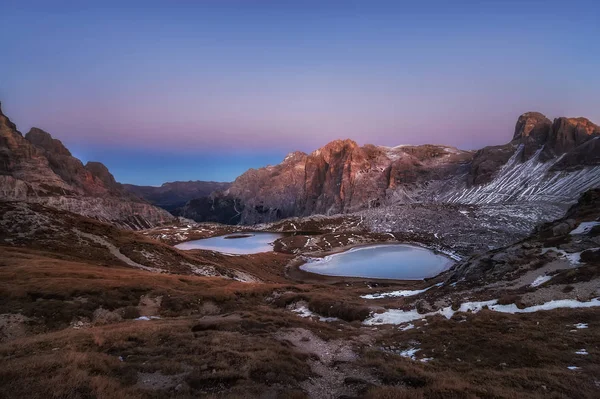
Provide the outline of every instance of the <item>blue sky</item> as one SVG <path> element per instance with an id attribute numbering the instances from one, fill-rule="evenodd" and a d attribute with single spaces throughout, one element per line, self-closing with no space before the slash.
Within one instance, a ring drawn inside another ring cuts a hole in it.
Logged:
<path id="1" fill-rule="evenodd" d="M 1 0 L 0 31 L 4 58 L 0 66 L 0 98 L 5 112 L 24 133 L 33 125 L 45 129 L 61 140 L 81 159 L 103 161 L 121 182 L 156 185 L 171 180 L 231 180 L 248 168 L 279 162 L 287 153 L 296 150 L 311 151 L 336 138 L 352 138 L 360 144 L 370 143 L 386 145 L 438 143 L 469 149 L 508 142 L 519 114 L 536 109 L 550 117 L 583 115 L 600 124 L 600 4 L 590 1 L 360 1 L 214 1 L 42 2 Z"/>

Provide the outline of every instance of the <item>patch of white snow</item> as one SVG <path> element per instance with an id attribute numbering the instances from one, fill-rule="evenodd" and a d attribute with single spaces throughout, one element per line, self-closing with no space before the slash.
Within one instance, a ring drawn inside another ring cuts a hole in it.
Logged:
<path id="1" fill-rule="evenodd" d="M 366 325 L 401 324 L 439 314 L 449 319 L 457 312 L 470 312 L 477 313 L 485 307 L 493 311 L 504 313 L 531 313 L 539 311 L 550 310 L 561 308 L 579 308 L 600 307 L 600 298 L 595 298 L 587 302 L 583 302 L 568 299 L 562 300 L 553 300 L 542 304 L 520 309 L 515 304 L 503 305 L 497 304 L 497 300 L 484 301 L 480 302 L 464 302 L 456 312 L 450 306 L 433 312 L 423 314 L 419 314 L 416 309 L 407 311 L 399 309 L 390 309 L 382 313 L 374 314 L 362 323 Z"/>
<path id="2" fill-rule="evenodd" d="M 548 276 L 544 275 L 545 276 L 540 276 L 535 279 L 530 285 L 532 287 L 537 287 L 552 279 L 552 276 Z"/>
<path id="3" fill-rule="evenodd" d="M 580 235 L 589 233 L 593 227 L 600 225 L 600 221 L 591 221 L 589 222 L 581 222 L 577 228 L 576 228 L 570 232 L 570 235 Z"/>
<path id="4" fill-rule="evenodd" d="M 412 360 L 416 360 L 415 353 L 421 350 L 418 348 L 410 348 L 400 352 L 400 356 L 407 358 L 409 358 Z"/>
<path id="5" fill-rule="evenodd" d="M 372 294 L 362 295 L 361 298 L 368 299 L 378 299 L 392 297 L 407 297 L 417 295 L 424 292 L 428 291 L 430 289 L 443 285 L 443 283 L 439 283 L 432 286 L 419 290 L 401 290 L 384 293 Z"/>

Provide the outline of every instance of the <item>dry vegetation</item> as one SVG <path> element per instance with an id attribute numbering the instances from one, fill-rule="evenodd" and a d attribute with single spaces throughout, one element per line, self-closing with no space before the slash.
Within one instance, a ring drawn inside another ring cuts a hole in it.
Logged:
<path id="1" fill-rule="evenodd" d="M 597 398 L 600 394 L 600 312 L 596 309 L 564 309 L 520 315 L 502 314 L 484 310 L 476 314 L 457 313 L 449 320 L 439 315 L 412 322 L 413 328 L 393 326 L 368 326 L 361 323 L 371 314 L 388 308 L 419 309 L 420 304 L 436 307 L 437 300 L 456 305 L 467 300 L 498 298 L 500 303 L 526 306 L 526 297 L 537 292 L 527 285 L 480 290 L 476 280 L 459 289 L 447 284 L 416 297 L 366 300 L 359 295 L 403 289 L 423 289 L 448 278 L 444 275 L 428 281 L 410 282 L 307 276 L 296 269 L 293 254 L 271 253 L 232 257 L 209 251 L 182 252 L 139 233 L 121 231 L 102 223 L 64 213 L 50 213 L 55 220 L 32 231 L 30 223 L 0 232 L 0 338 L 0 398 L 148 398 L 171 397 L 245 398 L 249 397 L 282 398 Z M 147 260 L 142 251 L 157 253 L 155 262 L 181 264 L 185 262 L 216 267 L 221 277 L 197 276 L 184 269 L 162 269 L 180 273 L 150 272 L 126 266 L 103 246 L 70 235 L 74 225 L 79 230 L 105 238 L 136 263 Z M 599 263 L 595 259 L 577 268 L 556 270 L 540 288 L 574 296 L 581 284 L 593 285 L 598 279 Z M 553 259 L 550 255 L 537 262 L 533 258 L 512 273 L 518 278 Z M 349 244 L 339 234 L 329 233 L 320 238 Z M 255 278 L 260 282 L 235 281 L 240 272 Z M 313 312 L 317 317 L 302 317 L 293 311 Z M 334 322 L 319 321 L 319 317 L 337 318 Z M 492 264 L 496 269 L 505 267 L 506 263 Z M 583 322 L 587 328 L 574 327 Z M 37 214 L 47 215 L 47 208 Z"/>
<path id="2" fill-rule="evenodd" d="M 338 378 L 340 389 L 362 398 L 536 398 L 597 397 L 599 390 L 600 316 L 596 310 L 561 310 L 525 315 L 506 315 L 485 311 L 472 315 L 456 315 L 451 321 L 439 316 L 415 323 L 416 327 L 406 331 L 393 327 L 365 327 L 359 322 L 367 316 L 373 303 L 358 298 L 357 292 L 365 291 L 364 284 L 254 284 L 219 278 L 158 274 L 117 266 L 107 266 L 57 259 L 50 253 L 19 248 L 0 247 L 0 314 L 17 313 L 27 317 L 23 331 L 0 344 L 0 397 L 120 398 L 191 397 L 306 397 L 315 384 L 330 384 L 329 378 Z M 353 361 L 327 363 L 327 369 L 342 376 L 320 376 L 319 353 L 307 351 L 300 342 L 285 339 L 285 334 L 296 329 L 311 332 L 326 343 L 342 340 L 359 356 Z M 298 317 L 286 306 L 303 301 L 317 314 L 340 318 L 341 322 L 329 323 Z M 155 314 L 160 320 L 130 320 L 145 312 L 141 298 L 162 298 Z M 420 348 L 414 361 L 398 353 L 412 347 Z M 588 329 L 573 329 L 575 323 L 588 323 Z M 574 354 L 584 347 L 588 356 Z M 330 397 L 342 396 L 337 387 Z M 574 371 L 566 368 L 571 365 L 582 368 Z M 426 363 L 418 360 L 428 357 L 434 358 Z"/>

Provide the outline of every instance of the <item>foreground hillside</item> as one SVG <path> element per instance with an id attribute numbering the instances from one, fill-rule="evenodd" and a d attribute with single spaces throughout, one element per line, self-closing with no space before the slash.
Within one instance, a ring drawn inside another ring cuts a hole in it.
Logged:
<path id="1" fill-rule="evenodd" d="M 316 248 L 304 249 L 307 237 L 344 246 L 344 240 L 331 240 L 317 218 L 296 220 L 271 227 L 287 229 L 286 223 L 314 229 L 282 240 L 287 245 L 295 245 L 296 251 L 230 256 L 199 250 L 182 252 L 151 238 L 187 235 L 179 240 L 230 232 L 231 227 L 208 224 L 180 224 L 139 233 L 121 230 L 101 222 L 34 204 L 2 203 L 0 232 L 0 397 L 122 398 L 188 397 L 375 398 L 596 398 L 600 393 L 600 271 L 600 190 L 587 192 L 562 218 L 539 227 L 530 237 L 489 252 L 469 254 L 451 270 L 429 281 L 397 281 L 315 276 L 297 270 L 298 259 Z M 354 228 L 361 218 L 337 222 L 336 234 L 379 241 L 385 235 Z M 199 275 L 198 270 L 213 270 L 213 275 Z"/>

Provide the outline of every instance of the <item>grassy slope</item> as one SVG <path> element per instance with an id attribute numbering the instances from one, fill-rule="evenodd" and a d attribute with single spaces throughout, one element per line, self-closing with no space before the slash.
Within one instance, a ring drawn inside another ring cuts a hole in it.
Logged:
<path id="1" fill-rule="evenodd" d="M 360 321 L 377 306 L 402 307 L 405 299 L 361 300 L 359 294 L 369 292 L 368 281 L 337 280 L 300 283 L 287 280 L 283 269 L 292 256 L 281 254 L 229 257 L 200 251 L 184 255 L 165 249 L 173 257 L 185 256 L 197 262 L 211 262 L 226 272 L 231 267 L 260 277 L 263 283 L 244 283 L 225 278 L 148 272 L 128 267 L 110 257 L 102 246 L 88 251 L 85 245 L 69 245 L 44 230 L 0 246 L 0 398 L 59 398 L 254 397 L 329 397 L 344 395 L 378 398 L 567 398 L 596 398 L 600 392 L 600 313 L 597 308 L 559 310 L 520 315 L 498 314 L 486 310 L 474 315 L 456 314 L 450 321 L 438 316 L 414 323 L 416 327 L 405 332 L 393 326 L 363 327 Z M 70 221 L 80 229 L 102 235 L 123 246 L 142 245 L 154 248 L 157 242 L 133 233 L 111 230 L 110 226 L 78 219 Z M 325 323 L 299 317 L 285 307 L 304 300 L 312 311 L 347 321 Z M 324 360 L 324 354 L 336 354 L 341 344 L 356 355 L 355 359 Z M 430 362 L 413 361 L 399 355 L 403 350 L 418 347 L 417 359 L 432 357 Z M 379 283 L 378 290 L 410 288 L 406 283 Z M 156 321 L 133 320 L 142 314 L 160 316 Z M 24 317 L 17 322 L 6 322 L 6 314 Z M 574 323 L 588 323 L 588 329 L 573 329 Z M 294 331 L 310 335 L 295 340 Z M 588 355 L 574 354 L 580 349 L 587 349 Z M 566 366 L 578 366 L 580 370 L 568 370 Z M 422 284 L 412 284 L 412 288 L 423 288 Z M 147 306 L 147 299 L 158 306 Z"/>

